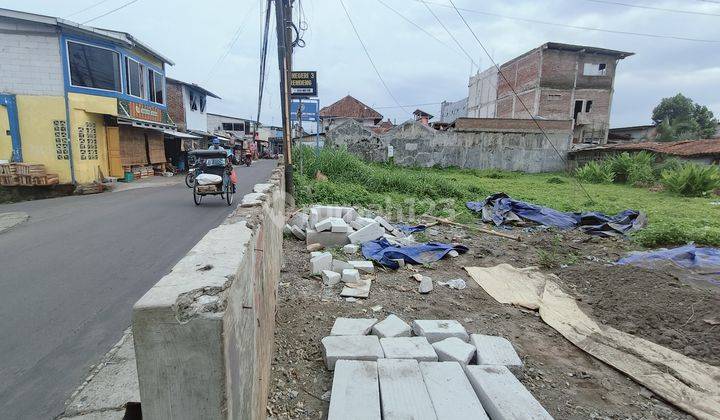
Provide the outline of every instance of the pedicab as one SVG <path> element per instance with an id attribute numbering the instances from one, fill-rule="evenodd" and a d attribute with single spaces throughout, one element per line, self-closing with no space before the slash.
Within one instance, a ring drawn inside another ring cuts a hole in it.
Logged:
<path id="1" fill-rule="evenodd" d="M 195 205 L 200 205 L 204 197 L 210 195 L 218 195 L 227 202 L 228 206 L 232 204 L 235 191 L 236 176 L 233 170 L 233 157 L 228 155 L 224 148 L 220 150 L 199 150 L 191 151 L 190 154 L 196 158 L 198 163 L 195 173 L 195 179 L 193 185 L 193 197 Z"/>

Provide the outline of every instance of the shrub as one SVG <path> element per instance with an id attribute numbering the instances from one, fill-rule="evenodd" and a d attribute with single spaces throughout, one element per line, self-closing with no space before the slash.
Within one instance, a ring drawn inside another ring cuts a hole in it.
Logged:
<path id="1" fill-rule="evenodd" d="M 628 183 L 634 186 L 645 187 L 653 185 L 657 179 L 653 170 L 652 166 L 643 164 L 638 165 L 634 165 L 629 168 L 627 179 Z"/>
<path id="2" fill-rule="evenodd" d="M 591 183 L 611 183 L 615 178 L 615 174 L 609 165 L 592 161 L 581 167 L 576 169 L 576 177 L 581 181 Z"/>
<path id="3" fill-rule="evenodd" d="M 647 173 L 649 167 L 652 172 L 652 167 L 655 161 L 655 155 L 646 151 L 643 151 L 631 154 L 627 152 L 620 153 L 606 160 L 607 163 L 615 174 L 615 182 L 624 183 L 629 181 L 630 174 L 633 170 L 637 173 Z"/>
<path id="4" fill-rule="evenodd" d="M 720 171 L 717 166 L 709 165 L 701 165 L 693 163 L 687 163 L 678 169 L 667 170 L 662 173 L 662 182 L 667 190 L 684 196 L 700 196 L 704 195 L 708 192 L 720 187 Z"/>
<path id="5" fill-rule="evenodd" d="M 656 178 L 660 179 L 663 172 L 667 170 L 675 170 L 680 168 L 683 166 L 683 162 L 679 159 L 675 157 L 667 157 L 662 161 L 655 164 L 653 168 Z"/>

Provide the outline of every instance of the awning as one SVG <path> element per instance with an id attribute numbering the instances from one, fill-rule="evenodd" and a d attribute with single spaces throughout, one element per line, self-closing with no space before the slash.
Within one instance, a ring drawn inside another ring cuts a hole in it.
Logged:
<path id="1" fill-rule="evenodd" d="M 198 139 L 202 138 L 202 137 L 186 133 L 179 132 L 175 130 L 170 129 L 166 129 L 162 131 L 167 135 L 171 136 L 184 139 Z"/>

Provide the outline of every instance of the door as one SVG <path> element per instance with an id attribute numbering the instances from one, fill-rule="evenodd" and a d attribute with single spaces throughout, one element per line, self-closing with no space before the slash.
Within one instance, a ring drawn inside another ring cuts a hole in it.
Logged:
<path id="1" fill-rule="evenodd" d="M 115 126 L 106 126 L 106 135 L 108 158 L 108 165 L 110 176 L 120 178 L 124 177 L 124 173 L 122 165 L 121 158 L 119 135 L 119 127 Z"/>

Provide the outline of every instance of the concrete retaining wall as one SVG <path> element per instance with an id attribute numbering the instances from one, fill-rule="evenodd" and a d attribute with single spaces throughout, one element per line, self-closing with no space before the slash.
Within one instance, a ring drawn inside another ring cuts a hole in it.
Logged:
<path id="1" fill-rule="evenodd" d="M 280 270 L 285 198 L 282 171 L 280 167 L 274 171 L 270 181 L 273 185 L 258 205 L 238 208 L 223 224 L 212 230 L 162 279 L 135 304 L 133 311 L 133 330 L 143 419 L 264 419 L 273 350 L 274 316 Z"/>

